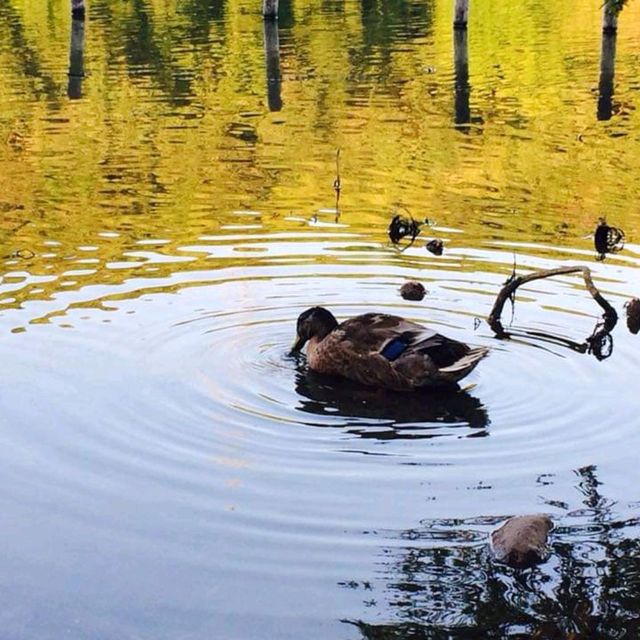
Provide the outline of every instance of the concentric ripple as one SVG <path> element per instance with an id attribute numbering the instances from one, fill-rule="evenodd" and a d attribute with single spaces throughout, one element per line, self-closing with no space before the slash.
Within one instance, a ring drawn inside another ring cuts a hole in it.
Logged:
<path id="1" fill-rule="evenodd" d="M 366 573 L 382 543 L 376 531 L 412 530 L 428 515 L 512 513 L 545 509 L 540 493 L 552 504 L 570 503 L 571 483 L 554 479 L 592 464 L 595 450 L 601 471 L 612 476 L 613 500 L 618 493 L 615 468 L 626 465 L 637 443 L 634 390 L 624 383 L 639 362 L 630 334 L 616 330 L 613 356 L 603 361 L 560 345 L 558 338 L 581 340 L 594 327 L 593 307 L 570 279 L 518 295 L 511 341 L 498 341 L 473 317 L 486 315 L 501 278 L 486 272 L 423 269 L 414 273 L 430 290 L 422 304 L 402 301 L 397 290 L 408 274 L 393 266 L 341 265 L 338 276 L 333 266 L 298 265 L 264 277 L 265 268 L 219 270 L 194 285 L 167 292 L 149 289 L 91 304 L 78 304 L 6 338 L 6 355 L 17 364 L 2 379 L 15 401 L 6 410 L 1 459 L 4 479 L 27 513 L 37 513 L 44 498 L 57 506 L 46 534 L 58 548 L 67 539 L 82 559 L 82 566 L 70 565 L 82 581 L 101 570 L 105 559 L 130 581 L 129 595 L 140 590 L 130 572 L 178 576 L 158 597 L 188 605 L 179 584 L 196 576 L 208 585 L 212 575 L 221 576 L 231 595 L 215 599 L 215 609 L 241 611 L 241 585 L 252 579 L 267 585 L 278 579 L 310 621 L 318 615 L 302 588 L 307 582 L 339 584 Z M 466 379 L 461 390 L 444 394 L 405 394 L 379 391 L 309 372 L 304 358 L 288 356 L 298 313 L 315 303 L 327 306 L 341 319 L 373 308 L 410 317 L 455 338 L 491 347 L 491 355 Z M 31 554 L 54 585 L 63 579 L 37 533 L 26 540 L 17 525 L 5 541 L 16 558 Z M 255 604 L 257 617 L 273 609 L 286 616 L 279 599 Z M 576 301 L 571 310 L 550 308 L 552 298 Z M 202 616 L 210 605 L 202 595 L 189 604 Z M 456 598 L 468 597 L 465 580 L 451 569 L 460 583 Z M 90 549 L 96 536 L 104 552 L 92 559 Z M 79 599 L 92 606 L 99 587 Z M 404 589 L 394 577 L 391 592 Z M 354 590 L 351 609 L 360 601 Z M 34 586 L 27 575 L 24 590 Z"/>

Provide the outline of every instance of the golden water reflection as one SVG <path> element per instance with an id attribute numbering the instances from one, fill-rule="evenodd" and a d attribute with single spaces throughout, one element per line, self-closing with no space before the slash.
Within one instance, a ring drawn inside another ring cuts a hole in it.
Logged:
<path id="1" fill-rule="evenodd" d="M 35 6 L 19 0 L 1 0 L 0 5 L 0 64 L 4 80 L 0 96 L 0 209 L 0 257 L 6 282 L 24 276 L 26 285 L 0 299 L 3 308 L 94 283 L 113 284 L 134 276 L 164 277 L 178 270 L 226 267 L 229 263 L 180 251 L 206 234 L 223 239 L 234 229 L 247 241 L 307 229 L 317 210 L 332 207 L 335 149 L 342 149 L 342 216 L 332 232 L 356 234 L 359 242 L 379 244 L 390 215 L 401 206 L 464 234 L 448 235 L 460 245 L 479 249 L 494 241 L 527 243 L 531 253 L 541 244 L 588 250 L 593 222 L 602 213 L 627 230 L 629 243 L 637 242 L 640 193 L 636 177 L 640 161 L 638 117 L 636 111 L 640 9 L 632 4 L 621 15 L 611 119 L 599 122 L 600 8 L 585 1 L 578 13 L 562 1 L 475 7 L 466 42 L 454 42 L 449 2 L 343 2 L 319 10 L 314 2 L 284 3 L 279 26 L 279 76 L 274 86 L 274 59 L 265 59 L 263 26 L 255 3 L 244 0 L 204 4 L 170 2 L 92 3 L 84 33 L 70 19 L 63 0 Z M 238 247 L 238 262 L 260 265 L 265 256 Z M 256 212 L 249 221 L 238 216 L 239 211 Z M 320 250 L 314 259 L 327 260 Z"/>

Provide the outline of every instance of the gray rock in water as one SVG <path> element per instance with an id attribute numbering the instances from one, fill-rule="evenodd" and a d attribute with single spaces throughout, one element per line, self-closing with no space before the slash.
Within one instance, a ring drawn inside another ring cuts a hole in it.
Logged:
<path id="1" fill-rule="evenodd" d="M 491 533 L 490 540 L 491 549 L 496 559 L 514 567 L 529 567 L 544 561 L 548 554 L 547 540 L 549 533 L 553 527 L 553 523 L 550 517 L 545 514 L 537 514 L 512 517 Z"/>

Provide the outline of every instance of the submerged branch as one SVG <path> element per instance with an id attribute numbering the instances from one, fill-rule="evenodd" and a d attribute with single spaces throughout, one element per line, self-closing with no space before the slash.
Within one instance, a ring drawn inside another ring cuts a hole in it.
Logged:
<path id="1" fill-rule="evenodd" d="M 564 274 L 581 273 L 584 280 L 586 289 L 603 310 L 604 330 L 610 331 L 617 322 L 617 312 L 602 295 L 593 282 L 589 268 L 580 266 L 568 266 L 554 269 L 535 271 L 526 275 L 509 279 L 503 286 L 497 297 L 488 319 L 488 323 L 496 335 L 501 338 L 509 338 L 509 333 L 505 331 L 501 321 L 501 316 L 504 305 L 507 300 L 512 298 L 516 290 L 522 285 L 536 280 Z"/>

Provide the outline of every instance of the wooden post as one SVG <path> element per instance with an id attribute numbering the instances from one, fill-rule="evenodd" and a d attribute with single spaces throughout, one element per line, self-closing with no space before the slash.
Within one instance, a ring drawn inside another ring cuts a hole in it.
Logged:
<path id="1" fill-rule="evenodd" d="M 278 0 L 263 0 L 263 17 L 266 19 L 277 19 L 278 15 Z"/>
<path id="2" fill-rule="evenodd" d="M 85 4 L 84 0 L 71 0 L 72 18 L 75 19 L 80 20 L 84 19 L 85 15 Z"/>
<path id="3" fill-rule="evenodd" d="M 271 19 L 263 21 L 264 35 L 265 57 L 267 84 L 267 90 L 268 106 L 270 111 L 278 111 L 282 110 L 280 60 L 278 26 L 277 21 Z"/>
<path id="4" fill-rule="evenodd" d="M 72 21 L 70 51 L 68 81 L 68 90 L 67 94 L 70 99 L 78 99 L 82 97 L 82 84 L 84 77 L 84 52 L 85 30 L 85 23 L 83 18 L 74 18 Z"/>
<path id="5" fill-rule="evenodd" d="M 613 112 L 613 102 L 616 48 L 616 31 L 611 31 L 603 30 L 602 37 L 600 67 L 599 87 L 597 111 L 597 119 L 600 121 L 610 120 Z"/>
<path id="6" fill-rule="evenodd" d="M 454 59 L 455 81 L 455 116 L 454 120 L 456 125 L 466 124 L 470 123 L 471 118 L 470 113 L 470 96 L 468 52 L 467 33 L 466 29 L 456 29 L 454 33 Z"/>
<path id="7" fill-rule="evenodd" d="M 465 29 L 467 28 L 469 5 L 469 0 L 455 0 L 454 13 L 454 29 Z"/>
<path id="8" fill-rule="evenodd" d="M 615 33 L 617 30 L 618 16 L 618 12 L 610 0 L 606 0 L 603 7 L 602 29 L 604 33 Z"/>

